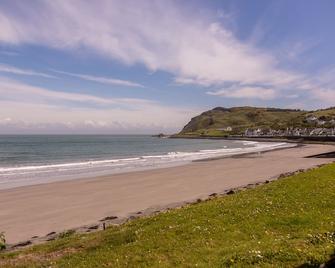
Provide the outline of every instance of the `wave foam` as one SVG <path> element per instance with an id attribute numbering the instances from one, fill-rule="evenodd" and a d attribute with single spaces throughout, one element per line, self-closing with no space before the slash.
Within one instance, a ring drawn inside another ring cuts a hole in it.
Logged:
<path id="1" fill-rule="evenodd" d="M 173 165 L 202 159 L 234 155 L 244 153 L 259 152 L 278 148 L 291 147 L 296 145 L 285 143 L 266 143 L 242 141 L 243 145 L 251 146 L 243 148 L 242 147 L 230 148 L 225 147 L 216 149 L 201 150 L 194 152 L 182 152 L 178 151 L 174 152 L 170 152 L 160 155 L 147 155 L 135 157 L 115 159 L 97 160 L 78 162 L 44 165 L 39 165 L 12 167 L 4 167 L 0 168 L 0 185 L 9 181 L 15 182 L 15 180 L 23 181 L 41 177 L 46 178 L 65 176 L 71 176 L 80 177 L 89 176 L 86 174 L 94 175 L 93 173 L 105 172 L 110 173 L 128 171 L 133 169 L 150 168 L 168 165 Z"/>

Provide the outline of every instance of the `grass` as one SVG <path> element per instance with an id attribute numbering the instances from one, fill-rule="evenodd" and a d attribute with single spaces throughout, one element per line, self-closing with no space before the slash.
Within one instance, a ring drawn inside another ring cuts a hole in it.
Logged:
<path id="1" fill-rule="evenodd" d="M 85 235 L 71 234 L 55 241 L 17 252 L 5 253 L 0 254 L 0 267 L 299 267 L 316 267 L 327 260 L 334 251 L 335 247 L 335 164 L 330 164 L 307 172 L 298 174 L 267 184 L 231 195 L 219 197 L 147 218 L 138 219 L 118 227 L 112 227 L 107 230 Z"/>

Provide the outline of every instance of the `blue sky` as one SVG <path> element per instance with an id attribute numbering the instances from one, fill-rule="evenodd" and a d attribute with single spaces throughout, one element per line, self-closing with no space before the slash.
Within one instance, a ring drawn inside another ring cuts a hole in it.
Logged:
<path id="1" fill-rule="evenodd" d="M 335 105 L 335 48 L 334 19 L 335 2 L 331 0 L 289 1 L 271 1 L 267 0 L 247 1 L 234 0 L 208 1 L 130 1 L 106 0 L 88 1 L 80 0 L 30 1 L 2 0 L 0 7 L 0 133 L 136 133 L 177 132 L 192 117 L 205 110 L 218 106 L 226 107 L 248 105 L 308 109 L 324 108 Z"/>

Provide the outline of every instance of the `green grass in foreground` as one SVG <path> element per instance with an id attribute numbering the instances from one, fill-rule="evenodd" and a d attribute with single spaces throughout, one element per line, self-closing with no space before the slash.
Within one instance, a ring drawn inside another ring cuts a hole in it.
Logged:
<path id="1" fill-rule="evenodd" d="M 217 198 L 147 218 L 138 219 L 119 227 L 112 227 L 100 232 L 83 235 L 74 235 L 18 252 L 0 254 L 0 267 L 7 267 L 197 267 L 296 267 L 303 264 L 307 267 L 315 267 L 328 259 L 335 249 L 335 163 L 313 170 L 299 174 L 232 195 Z"/>

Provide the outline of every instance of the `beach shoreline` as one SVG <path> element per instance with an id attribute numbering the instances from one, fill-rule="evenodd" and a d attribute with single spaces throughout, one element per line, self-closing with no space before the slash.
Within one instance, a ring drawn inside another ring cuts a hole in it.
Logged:
<path id="1" fill-rule="evenodd" d="M 172 151 L 166 152 L 159 154 L 155 153 L 142 155 L 141 153 L 130 156 L 123 156 L 111 158 L 107 157 L 100 159 L 93 156 L 81 161 L 73 158 L 69 161 L 57 161 L 53 162 L 47 159 L 42 160 L 45 162 L 35 163 L 12 163 L 12 166 L 6 166 L 0 167 L 0 190 L 62 181 L 108 176 L 118 174 L 142 171 L 179 166 L 198 161 L 223 158 L 249 153 L 258 152 L 262 152 L 289 147 L 294 147 L 296 144 L 281 142 L 265 142 L 245 141 L 241 140 L 239 141 L 233 141 L 232 144 L 216 144 L 215 148 L 208 145 L 204 148 L 192 151 L 172 148 Z"/>
<path id="2" fill-rule="evenodd" d="M 282 174 L 311 168 L 334 161 L 330 158 L 305 158 L 308 156 L 335 151 L 335 146 L 329 145 L 305 145 L 297 147 L 252 154 L 242 155 L 192 163 L 180 166 L 110 175 L 100 177 L 71 180 L 0 190 L 0 230 L 5 232 L 8 243 L 13 244 L 23 241 L 41 241 L 45 238 L 52 238 L 58 233 L 82 226 L 89 226 L 85 230 L 93 230 L 101 228 L 99 224 L 103 222 L 112 223 L 121 223 L 128 219 L 141 215 L 149 215 L 170 207 L 174 207 L 201 199 L 205 199 L 214 194 L 225 193 L 231 189 L 259 183 L 278 178 Z"/>
<path id="3" fill-rule="evenodd" d="M 180 135 L 171 135 L 167 138 L 174 139 L 203 139 L 216 140 L 239 141 L 243 141 L 266 142 L 283 142 L 288 143 L 309 144 L 320 144 L 335 145 L 335 137 L 331 136 L 278 136 L 280 137 L 274 136 L 208 136 L 204 135 L 200 136 L 184 135 Z"/>

